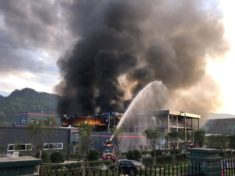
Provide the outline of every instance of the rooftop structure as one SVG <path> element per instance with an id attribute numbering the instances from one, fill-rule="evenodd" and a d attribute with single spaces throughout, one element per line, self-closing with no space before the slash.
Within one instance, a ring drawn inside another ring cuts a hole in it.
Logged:
<path id="1" fill-rule="evenodd" d="M 203 127 L 203 128 L 207 134 L 218 135 L 235 135 L 235 118 L 225 118 L 221 119 L 209 119 Z"/>
<path id="2" fill-rule="evenodd" d="M 30 112 L 25 112 L 27 113 L 22 113 L 16 114 L 16 123 L 15 121 L 16 126 L 27 126 L 27 124 L 32 123 L 36 123 L 36 124 L 40 123 L 44 123 L 42 124 L 46 126 L 51 126 L 53 122 L 56 122 L 56 115 L 54 114 L 37 113 Z"/>
<path id="3" fill-rule="evenodd" d="M 165 133 L 168 133 L 172 131 L 182 131 L 186 132 L 196 130 L 200 129 L 199 128 L 199 121 L 201 117 L 200 115 L 190 113 L 181 111 L 164 110 L 160 110 L 158 111 L 150 112 L 148 113 L 138 114 L 139 119 L 138 117 L 139 122 L 132 125 L 134 129 L 130 130 L 133 132 L 137 132 L 141 128 L 143 128 L 144 122 L 140 122 L 146 120 L 151 121 L 146 128 L 158 128 L 164 130 Z"/>
<path id="4" fill-rule="evenodd" d="M 167 126 L 167 132 L 183 130 L 185 132 L 187 132 L 200 129 L 199 128 L 199 120 L 201 116 L 199 115 L 181 111 L 162 110 L 155 112 L 156 120 L 161 121 L 161 122 L 164 121 Z"/>

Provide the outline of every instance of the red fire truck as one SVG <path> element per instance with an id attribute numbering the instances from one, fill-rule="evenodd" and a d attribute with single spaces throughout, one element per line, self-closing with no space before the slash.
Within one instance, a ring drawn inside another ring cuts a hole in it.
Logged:
<path id="1" fill-rule="evenodd" d="M 115 161 L 117 158 L 116 153 L 116 149 L 112 142 L 113 141 L 108 140 L 104 142 L 104 148 L 102 156 L 103 161 L 104 160 L 110 160 Z"/>

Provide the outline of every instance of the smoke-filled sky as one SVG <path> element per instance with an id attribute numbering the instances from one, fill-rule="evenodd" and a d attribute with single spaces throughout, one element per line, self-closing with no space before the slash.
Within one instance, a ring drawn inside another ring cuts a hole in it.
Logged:
<path id="1" fill-rule="evenodd" d="M 234 18 L 233 2 L 225 1 L 221 2 L 184 0 L 180 2 L 172 0 L 149 0 L 145 2 L 138 0 L 133 1 L 119 0 L 103 0 L 99 1 L 91 0 L 72 1 L 62 0 L 43 0 L 39 1 L 19 0 L 1 0 L 0 5 L 0 94 L 6 95 L 15 89 L 30 87 L 40 91 L 53 92 L 58 84 L 57 90 L 67 96 L 63 101 L 70 110 L 74 108 L 86 112 L 93 111 L 97 109 L 105 110 L 110 109 L 119 109 L 123 107 L 124 100 L 127 100 L 141 88 L 148 83 L 155 80 L 162 81 L 174 96 L 180 94 L 180 98 L 175 98 L 174 102 L 185 102 L 183 106 L 190 110 L 190 105 L 202 102 L 198 108 L 208 107 L 208 109 L 229 113 L 235 113 L 230 104 L 235 104 L 235 85 L 229 79 L 234 73 L 233 48 L 235 39 L 231 34 L 234 28 L 233 16 Z M 228 47 L 223 39 L 224 31 L 225 26 L 225 36 L 231 44 L 230 48 L 225 56 L 223 55 Z M 224 103 L 217 109 L 220 98 Z M 198 101 L 192 99 L 192 94 L 196 96 Z M 212 79 L 207 74 L 212 74 Z"/>

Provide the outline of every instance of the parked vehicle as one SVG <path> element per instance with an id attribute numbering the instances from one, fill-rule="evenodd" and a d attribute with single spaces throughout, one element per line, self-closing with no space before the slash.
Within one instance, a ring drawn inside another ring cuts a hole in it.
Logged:
<path id="1" fill-rule="evenodd" d="M 135 160 L 121 159 L 118 160 L 119 172 L 123 174 L 127 174 L 131 176 L 134 175 L 138 174 L 138 172 L 142 169 L 144 169 L 144 166 L 139 162 Z"/>

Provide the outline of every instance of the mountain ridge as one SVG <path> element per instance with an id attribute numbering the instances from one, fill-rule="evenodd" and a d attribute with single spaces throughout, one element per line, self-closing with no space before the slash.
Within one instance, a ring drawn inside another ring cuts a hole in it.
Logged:
<path id="1" fill-rule="evenodd" d="M 4 97 L 5 96 L 0 95 L 0 123 L 5 124 L 10 124 L 15 121 L 15 115 L 19 113 L 26 112 L 34 112 L 41 113 L 39 112 L 50 113 L 56 113 L 56 111 L 57 101 L 59 96 L 55 94 L 52 94 L 44 92 L 37 92 L 36 90 L 29 88 L 25 88 L 20 90 L 17 89 L 11 92 L 8 96 Z"/>

